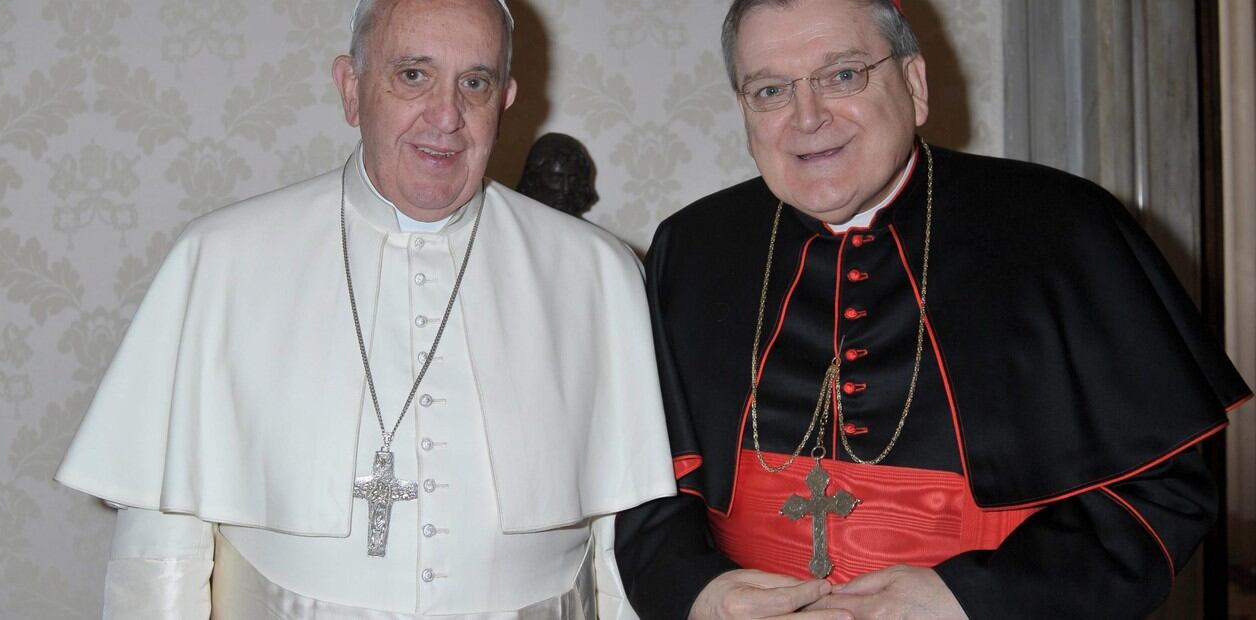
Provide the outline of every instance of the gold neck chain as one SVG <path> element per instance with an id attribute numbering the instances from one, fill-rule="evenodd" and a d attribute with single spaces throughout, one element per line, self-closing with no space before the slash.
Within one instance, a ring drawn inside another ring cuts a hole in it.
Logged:
<path id="1" fill-rule="evenodd" d="M 771 271 L 780 217 L 783 210 L 783 202 L 778 204 L 772 229 L 760 298 L 752 351 L 750 408 L 754 448 L 761 467 L 770 473 L 779 473 L 791 466 L 815 432 L 815 443 L 810 453 L 817 460 L 824 457 L 826 451 L 823 440 L 824 432 L 832 408 L 836 407 L 838 420 L 837 428 L 842 445 L 852 460 L 860 464 L 875 465 L 881 463 L 893 449 L 901 434 L 914 399 L 922 357 L 925 328 L 928 273 L 932 222 L 933 192 L 933 159 L 928 144 L 921 142 L 927 162 L 926 220 L 920 289 L 920 309 L 916 335 L 916 348 L 912 374 L 905 402 L 895 430 L 887 445 L 874 459 L 863 459 L 856 455 L 851 447 L 846 433 L 840 386 L 841 377 L 841 356 L 839 351 L 827 369 L 821 383 L 819 396 L 808 428 L 800 442 L 785 463 L 776 467 L 769 465 L 765 459 L 760 444 L 757 408 L 759 380 L 759 352 Z"/>

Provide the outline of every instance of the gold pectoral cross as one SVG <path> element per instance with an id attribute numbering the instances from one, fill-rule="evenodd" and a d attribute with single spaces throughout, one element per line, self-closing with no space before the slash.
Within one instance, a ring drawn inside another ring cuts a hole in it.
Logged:
<path id="1" fill-rule="evenodd" d="M 811 493 L 810 499 L 795 494 L 789 497 L 781 509 L 781 514 L 794 521 L 808 515 L 812 516 L 813 555 L 809 565 L 812 575 L 817 578 L 825 578 L 832 570 L 833 564 L 828 555 L 827 530 L 826 523 L 828 514 L 835 514 L 845 519 L 861 501 L 848 491 L 842 490 L 831 496 L 825 494 L 830 477 L 817 458 L 814 468 L 806 476 L 806 483 Z"/>

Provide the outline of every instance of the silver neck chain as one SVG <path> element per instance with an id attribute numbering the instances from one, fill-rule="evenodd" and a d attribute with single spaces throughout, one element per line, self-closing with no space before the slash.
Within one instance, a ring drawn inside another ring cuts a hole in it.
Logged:
<path id="1" fill-rule="evenodd" d="M 476 215 L 463 259 L 436 334 L 396 421 L 391 430 L 387 430 L 383 417 L 368 357 L 356 302 L 350 267 L 346 221 L 345 194 L 345 178 L 349 167 L 347 162 L 342 174 L 342 187 L 340 205 L 340 227 L 345 274 L 354 326 L 366 380 L 383 440 L 383 451 L 389 451 L 394 436 L 411 405 L 419 387 L 430 366 L 447 325 L 468 264 L 484 208 L 482 204 Z"/>

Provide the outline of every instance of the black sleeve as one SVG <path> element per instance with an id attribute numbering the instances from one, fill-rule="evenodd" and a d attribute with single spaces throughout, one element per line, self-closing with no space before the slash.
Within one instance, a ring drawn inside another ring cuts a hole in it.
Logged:
<path id="1" fill-rule="evenodd" d="M 1191 449 L 1136 476 L 1048 505 L 1025 521 L 997 549 L 962 553 L 934 567 L 973 620 L 994 618 L 1142 618 L 1157 608 L 1168 595 L 1175 573 L 1184 565 L 1216 518 L 1216 489 L 1197 450 Z"/>
<path id="2" fill-rule="evenodd" d="M 699 497 L 683 493 L 673 497 L 658 499 L 619 514 L 616 518 L 616 556 L 626 593 L 635 611 L 646 620 L 684 620 L 701 590 L 718 575 L 740 567 L 720 553 L 716 548 L 707 521 L 705 505 Z"/>
<path id="3" fill-rule="evenodd" d="M 705 501 L 693 494 L 682 492 L 676 496 L 655 500 L 619 514 L 616 518 L 616 558 L 628 598 L 636 612 L 644 619 L 685 619 L 700 591 L 719 574 L 739 567 L 717 550 L 707 520 Z M 664 282 L 670 250 L 669 224 L 665 221 L 658 229 L 646 259 L 646 285 L 669 437 L 673 455 L 701 455 L 701 449 L 691 426 L 680 373 L 675 363 L 665 322 L 667 286 Z M 702 485 L 688 485 L 683 478 L 679 485 L 693 489 Z"/>

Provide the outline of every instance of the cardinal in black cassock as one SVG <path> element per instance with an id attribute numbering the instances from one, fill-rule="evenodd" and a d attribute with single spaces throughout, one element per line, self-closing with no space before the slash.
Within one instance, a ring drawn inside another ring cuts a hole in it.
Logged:
<path id="1" fill-rule="evenodd" d="M 1224 428 L 1227 413 L 1251 396 L 1158 252 L 1119 203 L 1094 184 L 1047 168 L 933 148 L 935 182 L 924 344 L 912 406 L 894 448 L 878 466 L 855 464 L 839 439 L 842 431 L 857 456 L 869 460 L 883 450 L 896 430 L 914 365 L 924 241 L 927 175 L 918 150 L 904 188 L 864 226 L 836 233 L 788 206 L 781 215 L 765 319 L 757 404 L 762 450 L 772 466 L 784 463 L 806 431 L 827 366 L 840 357 L 843 427 L 826 429 L 824 467 L 833 474 L 829 491 L 848 490 L 862 502 L 846 517 L 827 517 L 835 583 L 897 563 L 934 566 L 971 617 L 1136 617 L 1156 606 L 1215 518 L 1216 492 L 1194 445 Z M 756 459 L 749 419 L 750 361 L 767 241 L 778 202 L 759 178 L 701 200 L 661 224 L 648 258 L 648 288 L 680 496 L 651 503 L 619 517 L 617 556 L 634 604 L 645 618 L 682 617 L 703 585 L 718 573 L 742 566 L 807 577 L 812 535 L 809 518 L 793 522 L 778 514 L 789 496 L 807 491 L 811 443 L 786 473 L 768 475 Z"/>
<path id="2" fill-rule="evenodd" d="M 642 618 L 685 618 L 704 587 L 721 574 L 741 567 L 840 584 L 895 565 L 931 567 L 971 618 L 1140 618 L 1162 603 L 1179 571 L 1216 518 L 1216 489 L 1195 446 L 1225 428 L 1227 414 L 1252 396 L 1152 243 L 1115 197 L 1088 181 L 1046 167 L 931 148 L 917 139 L 880 201 L 839 227 L 822 222 L 777 198 L 770 173 L 699 200 L 660 224 L 647 259 L 648 290 L 679 493 L 618 517 L 616 553 L 630 600 Z M 802 80 L 795 96 L 811 96 Z"/>

